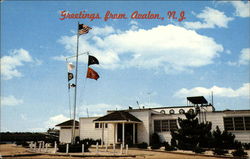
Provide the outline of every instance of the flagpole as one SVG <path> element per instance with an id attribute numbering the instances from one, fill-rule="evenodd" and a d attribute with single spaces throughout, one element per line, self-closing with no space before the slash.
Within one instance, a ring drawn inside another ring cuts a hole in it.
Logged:
<path id="1" fill-rule="evenodd" d="M 74 107 L 73 122 L 73 126 L 72 135 L 72 139 L 71 143 L 74 144 L 75 142 L 75 130 L 76 124 L 75 126 L 76 111 L 76 107 L 77 87 L 78 86 L 77 83 L 78 65 L 78 57 L 79 41 L 79 23 L 78 21 L 77 30 L 77 43 L 76 58 L 76 65 L 75 80 L 75 86 L 76 84 L 75 89 L 74 103 Z"/>

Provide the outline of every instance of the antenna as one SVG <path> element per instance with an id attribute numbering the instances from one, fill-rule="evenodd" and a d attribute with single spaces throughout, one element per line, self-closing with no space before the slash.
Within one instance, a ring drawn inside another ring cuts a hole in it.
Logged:
<path id="1" fill-rule="evenodd" d="M 140 106 L 138 101 L 136 101 L 137 104 L 140 110 Z"/>
<path id="2" fill-rule="evenodd" d="M 147 93 L 149 98 L 148 100 L 148 104 L 150 107 L 150 100 L 152 99 L 150 99 L 152 92 L 149 92 Z"/>
<path id="3" fill-rule="evenodd" d="M 88 117 L 89 117 L 88 108 L 86 108 L 87 116 Z"/>
<path id="4" fill-rule="evenodd" d="M 212 107 L 214 105 L 213 102 L 213 90 L 211 93 L 212 98 L 211 96 L 212 100 L 211 103 L 212 101 Z"/>

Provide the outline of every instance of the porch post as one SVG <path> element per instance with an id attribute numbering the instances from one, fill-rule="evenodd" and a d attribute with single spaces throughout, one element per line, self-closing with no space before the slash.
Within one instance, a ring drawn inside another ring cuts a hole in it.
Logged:
<path id="1" fill-rule="evenodd" d="M 114 136 L 113 145 L 115 145 L 116 141 L 116 123 L 114 123 Z"/>
<path id="2" fill-rule="evenodd" d="M 133 123 L 133 144 L 135 144 L 135 123 Z"/>
<path id="3" fill-rule="evenodd" d="M 104 125 L 106 124 L 102 123 L 101 122 L 102 126 L 102 138 L 101 145 L 103 148 L 104 136 Z"/>
<path id="4" fill-rule="evenodd" d="M 122 123 L 122 147 L 124 147 L 125 143 L 125 123 Z"/>

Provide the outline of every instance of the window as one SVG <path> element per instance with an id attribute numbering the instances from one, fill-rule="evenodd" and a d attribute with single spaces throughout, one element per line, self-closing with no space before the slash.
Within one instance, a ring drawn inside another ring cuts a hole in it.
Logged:
<path id="1" fill-rule="evenodd" d="M 154 120 L 154 131 L 157 132 L 165 132 L 173 130 L 176 130 L 177 128 L 177 121 L 175 120 Z"/>
<path id="2" fill-rule="evenodd" d="M 99 123 L 95 123 L 95 128 L 99 128 Z"/>
<path id="3" fill-rule="evenodd" d="M 224 126 L 225 130 L 234 130 L 233 122 L 233 118 L 224 118 Z"/>
<path id="4" fill-rule="evenodd" d="M 178 126 L 177 128 L 177 124 L 176 120 L 169 120 L 170 126 L 170 130 L 177 130 Z"/>
<path id="5" fill-rule="evenodd" d="M 169 131 L 169 125 L 168 120 L 162 120 L 162 131 Z"/>
<path id="6" fill-rule="evenodd" d="M 154 123 L 154 131 L 157 132 L 161 132 L 161 121 L 159 120 L 155 120 Z"/>
<path id="7" fill-rule="evenodd" d="M 175 112 L 172 108 L 169 112 L 169 114 L 174 114 Z"/>
<path id="8" fill-rule="evenodd" d="M 179 114 L 184 114 L 186 112 L 182 109 L 180 109 L 179 112 Z"/>
<path id="9" fill-rule="evenodd" d="M 245 122 L 245 126 L 246 130 L 250 130 L 250 117 L 244 117 Z"/>
<path id="10" fill-rule="evenodd" d="M 250 130 L 250 117 L 225 117 L 224 120 L 224 126 L 225 130 Z"/>
<path id="11" fill-rule="evenodd" d="M 165 114 L 166 114 L 165 110 L 161 110 L 160 113 Z"/>
<path id="12" fill-rule="evenodd" d="M 243 117 L 235 117 L 234 120 L 235 126 L 235 130 L 244 130 L 244 128 Z"/>
<path id="13" fill-rule="evenodd" d="M 105 124 L 105 128 L 108 128 L 108 124 L 106 122 Z"/>

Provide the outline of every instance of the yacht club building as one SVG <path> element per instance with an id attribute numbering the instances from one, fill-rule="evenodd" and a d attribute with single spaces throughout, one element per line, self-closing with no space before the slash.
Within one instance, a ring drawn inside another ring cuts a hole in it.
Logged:
<path id="1" fill-rule="evenodd" d="M 178 106 L 162 107 L 152 108 L 134 109 L 130 108 L 126 110 L 111 110 L 107 111 L 107 114 L 101 117 L 83 117 L 79 118 L 79 127 L 76 127 L 80 139 L 90 138 L 95 139 L 101 139 L 106 144 L 133 144 L 145 142 L 149 144 L 150 142 L 150 136 L 154 133 L 158 133 L 162 141 L 171 142 L 171 136 L 170 131 L 178 129 L 178 118 L 185 118 L 184 113 L 193 113 L 197 111 L 199 122 L 212 121 L 212 130 L 215 130 L 217 125 L 221 130 L 226 130 L 233 133 L 236 137 L 236 139 L 244 143 L 250 143 L 250 110 L 232 110 L 216 111 L 213 105 L 209 104 L 203 96 L 198 97 L 187 97 L 187 106 Z M 72 130 L 72 125 L 67 127 L 67 132 L 65 131 L 65 127 L 62 123 L 57 125 L 60 129 L 60 142 L 70 143 L 71 133 L 68 129 Z"/>

